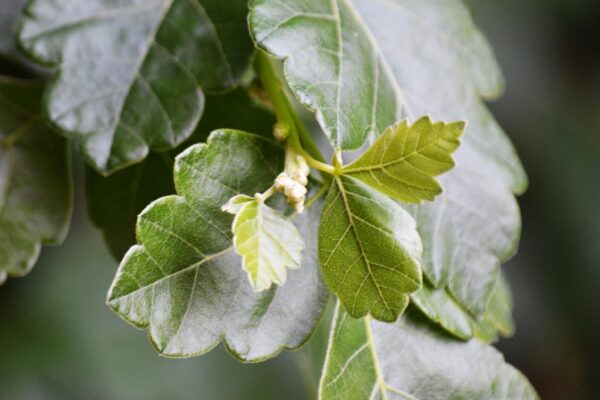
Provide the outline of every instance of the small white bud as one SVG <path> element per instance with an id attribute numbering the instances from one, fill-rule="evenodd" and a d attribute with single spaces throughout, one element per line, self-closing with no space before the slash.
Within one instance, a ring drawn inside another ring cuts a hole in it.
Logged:
<path id="1" fill-rule="evenodd" d="M 307 176 L 310 172 L 310 168 L 306 161 L 302 156 L 298 155 L 296 158 L 297 164 L 298 164 L 298 168 L 303 174 Z"/>
<path id="2" fill-rule="evenodd" d="M 275 179 L 274 186 L 274 190 L 278 191 L 279 192 L 283 191 L 291 184 L 292 180 L 287 173 L 283 172 Z"/>
<path id="3" fill-rule="evenodd" d="M 306 186 L 308 183 L 307 175 L 302 172 L 303 171 L 297 170 L 293 173 L 292 179 L 304 186 Z"/>
<path id="4" fill-rule="evenodd" d="M 296 211 L 298 214 L 302 214 L 304 210 L 304 201 L 301 202 L 296 204 L 295 203 L 294 207 Z"/>
<path id="5" fill-rule="evenodd" d="M 303 201 L 305 195 L 306 195 L 307 191 L 306 187 L 295 181 L 294 180 L 292 184 L 287 187 L 286 188 L 285 193 L 288 198 L 290 202 L 294 202 Z"/>

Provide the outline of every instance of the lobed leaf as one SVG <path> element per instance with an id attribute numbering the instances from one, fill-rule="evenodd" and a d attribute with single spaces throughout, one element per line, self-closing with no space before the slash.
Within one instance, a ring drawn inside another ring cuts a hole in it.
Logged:
<path id="1" fill-rule="evenodd" d="M 466 340 L 475 337 L 487 342 L 495 342 L 498 338 L 499 334 L 503 336 L 510 336 L 514 331 L 514 323 L 511 316 L 512 308 L 512 301 L 509 289 L 504 277 L 499 275 L 484 315 L 479 319 L 475 318 L 462 306 L 455 300 L 447 288 L 433 288 L 429 283 L 425 282 L 422 288 L 411 295 L 411 301 L 418 309 L 432 321 L 448 332 L 459 338 Z"/>
<path id="2" fill-rule="evenodd" d="M 395 84 L 385 63 L 370 39 L 353 7 L 345 0 L 324 1 L 320 0 L 308 0 L 286 3 L 276 0 L 253 0 L 250 4 L 251 9 L 249 19 L 251 31 L 257 44 L 278 58 L 284 58 L 284 72 L 290 86 L 303 104 L 316 112 L 317 118 L 334 147 L 346 150 L 355 150 L 362 146 L 369 135 L 378 133 L 398 120 L 397 109 L 400 105 L 400 100 L 394 89 Z"/>
<path id="3" fill-rule="evenodd" d="M 57 136 L 47 129 L 41 116 L 39 108 L 43 83 L 4 77 L 0 77 L 0 284 L 9 276 L 23 276 L 31 270 L 39 255 L 42 244 L 57 244 L 63 241 L 69 226 L 72 208 L 72 184 L 69 147 L 66 140 Z"/>
<path id="4" fill-rule="evenodd" d="M 259 361 L 273 356 L 284 348 L 295 348 L 304 343 L 318 322 L 328 295 L 316 265 L 316 238 L 307 233 L 315 230 L 319 208 L 311 209 L 297 221 L 299 228 L 308 239 L 301 271 L 292 271 L 285 286 L 257 293 L 252 290 L 241 267 L 241 259 L 233 251 L 230 229 L 233 217 L 219 209 L 234 195 L 264 192 L 283 168 L 284 152 L 278 144 L 265 138 L 240 131 L 223 130 L 212 133 L 207 144 L 194 145 L 177 157 L 175 168 L 175 182 L 178 195 L 161 198 L 147 207 L 138 219 L 137 234 L 140 244 L 131 248 L 123 260 L 108 296 L 108 304 L 122 317 L 136 326 L 147 329 L 156 348 L 165 356 L 186 357 L 208 352 L 222 340 L 233 354 L 245 361 Z"/>
<path id="5" fill-rule="evenodd" d="M 492 347 L 473 339 L 467 342 L 457 340 L 440 331 L 433 325 L 414 312 L 405 313 L 396 324 L 385 324 L 365 318 L 358 320 L 352 318 L 338 305 L 330 335 L 329 345 L 319 391 L 320 400 L 385 399 L 469 399 L 473 400 L 502 399 L 538 399 L 537 394 L 524 376 L 513 367 L 505 362 L 501 354 Z"/>
<path id="6" fill-rule="evenodd" d="M 207 95 L 205 113 L 191 138 L 170 153 L 151 153 L 144 161 L 104 177 L 90 168 L 86 169 L 86 195 L 89 213 L 94 224 L 102 231 L 104 239 L 114 257 L 119 260 L 123 257 L 128 249 L 136 243 L 135 228 L 137 217 L 149 203 L 163 196 L 175 193 L 173 181 L 173 157 L 187 147 L 189 143 L 195 143 L 205 141 L 209 133 L 218 128 L 244 129 L 259 133 L 266 137 L 272 137 L 272 127 L 275 122 L 272 113 L 254 103 L 243 88 L 238 88 L 226 94 L 217 96 Z"/>
<path id="7" fill-rule="evenodd" d="M 230 87 L 236 83 L 248 66 L 254 48 L 247 33 L 246 16 L 246 2 L 242 0 L 224 2 L 215 0 L 88 0 L 84 2 L 77 0 L 55 1 L 34 0 L 28 4 L 20 33 L 20 44 L 38 62 L 58 67 L 58 71 L 50 86 L 46 97 L 45 112 L 53 124 L 67 135 L 80 139 L 85 156 L 93 167 L 104 175 L 145 159 L 150 149 L 162 151 L 176 147 L 191 135 L 202 113 L 204 98 L 201 89 L 219 91 Z"/>
<path id="8" fill-rule="evenodd" d="M 455 165 L 451 155 L 459 147 L 459 138 L 463 133 L 465 126 L 464 122 L 447 123 L 433 123 L 429 117 L 423 117 L 410 126 L 407 120 L 385 129 L 377 140 L 359 159 L 343 168 L 342 173 L 362 181 L 391 197 L 399 201 L 414 203 L 419 203 L 423 200 L 432 200 L 442 191 L 441 187 L 434 177 L 450 170 Z"/>
<path id="9" fill-rule="evenodd" d="M 369 314 L 382 321 L 395 321 L 409 303 L 409 294 L 419 289 L 422 283 L 421 270 L 419 264 L 422 248 L 414 220 L 396 203 L 357 180 L 342 175 L 335 178 L 326 199 L 319 229 L 319 256 L 325 280 L 329 287 L 338 297 L 349 314 L 356 318 Z"/>
<path id="10" fill-rule="evenodd" d="M 242 257 L 242 269 L 247 272 L 249 280 L 254 290 L 258 292 L 269 289 L 273 282 L 280 286 L 285 283 L 287 276 L 287 268 L 296 269 L 300 267 L 304 245 L 302 237 L 292 222 L 288 221 L 285 217 L 255 198 L 243 195 L 236 195 L 222 209 L 235 215 L 232 227 L 236 252 Z"/>
<path id="11" fill-rule="evenodd" d="M 513 193 L 522 193 L 527 185 L 526 176 L 510 142 L 480 99 L 497 97 L 502 91 L 503 79 L 489 44 L 473 23 L 467 9 L 460 0 L 439 1 L 435 0 L 335 0 L 329 1 L 307 0 L 291 4 L 275 0 L 256 0 L 251 3 L 250 26 L 257 44 L 279 58 L 285 58 L 284 66 L 289 86 L 305 105 L 314 110 L 321 125 L 335 146 L 347 150 L 359 148 L 371 133 L 377 133 L 404 117 L 414 122 L 420 115 L 429 115 L 436 120 L 469 120 L 469 126 L 455 155 L 457 167 L 439 179 L 444 192 L 432 203 L 406 207 L 415 217 L 423 243 L 423 271 L 436 288 L 448 287 L 453 297 L 477 319 L 482 317 L 494 288 L 500 264 L 514 253 L 520 232 L 520 217 Z"/>
<path id="12" fill-rule="evenodd" d="M 423 241 L 424 252 L 423 259 L 423 270 L 434 286 L 439 288 L 448 287 L 451 293 L 468 312 L 478 319 L 482 318 L 500 272 L 500 263 L 512 256 L 516 250 L 520 233 L 520 215 L 517 202 L 512 194 L 501 184 L 478 172 L 459 167 L 439 179 L 445 189 L 433 203 L 428 203 L 418 206 L 404 206 L 414 216 Z"/>

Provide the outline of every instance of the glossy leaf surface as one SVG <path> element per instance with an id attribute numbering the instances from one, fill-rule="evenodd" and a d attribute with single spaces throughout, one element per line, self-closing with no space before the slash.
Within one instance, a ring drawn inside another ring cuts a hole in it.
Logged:
<path id="1" fill-rule="evenodd" d="M 286 77 L 291 88 L 305 105 L 314 110 L 322 126 L 334 145 L 346 149 L 357 149 L 372 132 L 379 133 L 386 127 L 405 117 L 413 122 L 424 114 L 441 121 L 468 120 L 469 126 L 455 155 L 457 167 L 439 179 L 444 192 L 432 203 L 409 208 L 416 220 L 423 242 L 423 271 L 436 287 L 449 287 L 454 297 L 475 317 L 482 317 L 494 287 L 500 264 L 514 253 L 520 232 L 520 217 L 513 193 L 522 193 L 527 185 L 527 179 L 511 144 L 480 99 L 497 97 L 502 91 L 503 79 L 487 41 L 474 25 L 467 9 L 460 0 L 439 1 L 375 0 L 335 0 L 330 2 L 307 0 L 290 4 L 275 0 L 256 0 L 251 3 L 251 29 L 258 43 L 272 54 L 285 60 Z"/>
<path id="2" fill-rule="evenodd" d="M 164 356 L 183 357 L 206 353 L 222 340 L 233 355 L 247 361 L 256 361 L 271 357 L 284 348 L 295 348 L 302 344 L 314 328 L 321 314 L 327 293 L 318 271 L 316 259 L 316 236 L 306 234 L 315 230 L 319 208 L 311 209 L 297 221 L 300 231 L 305 233 L 307 242 L 301 270 L 290 272 L 286 285 L 255 293 L 241 268 L 241 260 L 232 247 L 230 229 L 233 217 L 220 209 L 231 197 L 240 194 L 252 194 L 266 190 L 283 167 L 284 153 L 280 145 L 262 137 L 238 131 L 224 131 L 213 132 L 206 145 L 194 145 L 178 156 L 175 167 L 176 196 L 163 197 L 153 203 L 140 215 L 137 228 L 140 244 L 131 248 L 122 262 L 108 297 L 109 305 L 122 317 L 138 327 L 147 328 L 155 346 Z"/>
<path id="3" fill-rule="evenodd" d="M 276 0 L 255 0 L 251 2 L 250 25 L 256 42 L 267 51 L 279 58 L 285 58 L 285 74 L 291 87 L 305 105 L 316 112 L 320 124 L 334 146 L 347 151 L 360 148 L 369 135 L 378 133 L 395 122 L 400 101 L 394 90 L 395 83 L 381 56 L 373 44 L 353 7 L 345 0 L 324 1 L 320 0 L 306 0 L 287 4 Z"/>
<path id="4" fill-rule="evenodd" d="M 324 277 L 330 289 L 338 296 L 348 313 L 354 317 L 361 317 L 369 314 L 382 321 L 395 321 L 408 304 L 409 300 L 408 294 L 420 289 L 422 280 L 419 262 L 422 249 L 420 239 L 413 219 L 395 202 L 361 182 L 347 176 L 338 176 L 334 181 L 326 199 L 319 229 L 319 254 Z"/>
<path id="5" fill-rule="evenodd" d="M 435 177 L 451 169 L 455 165 L 451 155 L 459 146 L 459 138 L 463 133 L 465 126 L 464 122 L 449 123 L 433 123 L 429 117 L 423 117 L 410 126 L 406 120 L 396 125 L 386 128 L 377 140 L 359 159 L 343 168 L 342 172 L 366 183 L 396 200 L 413 203 L 419 203 L 423 200 L 433 200 L 442 190 Z"/>
<path id="6" fill-rule="evenodd" d="M 104 177 L 90 168 L 86 169 L 86 187 L 88 208 L 92 221 L 103 233 L 104 238 L 115 259 L 120 260 L 129 248 L 136 243 L 135 228 L 137 217 L 149 203 L 163 196 L 175 193 L 173 181 L 173 157 L 190 144 L 205 141 L 209 133 L 218 128 L 245 129 L 271 138 L 272 127 L 275 122 L 273 115 L 262 107 L 254 103 L 243 88 L 237 88 L 229 93 L 217 96 L 211 95 L 207 96 L 205 112 L 192 137 L 176 149 L 168 153 L 151 153 L 144 161 Z"/>
<path id="7" fill-rule="evenodd" d="M 66 140 L 49 131 L 45 125 L 39 110 L 43 85 L 39 82 L 33 82 L 4 77 L 0 77 L 0 284 L 9 276 L 23 276 L 29 272 L 38 258 L 42 244 L 56 244 L 62 242 L 68 230 L 72 206 L 72 189 L 69 147 Z"/>
<path id="8" fill-rule="evenodd" d="M 223 90 L 235 84 L 247 67 L 253 50 L 246 26 L 246 2 L 242 0 L 224 2 L 215 0 L 90 0 L 83 2 L 78 0 L 54 1 L 35 0 L 28 5 L 20 34 L 21 46 L 39 62 L 60 67 L 46 96 L 45 111 L 52 123 L 67 135 L 79 138 L 87 159 L 95 169 L 105 174 L 143 160 L 150 149 L 163 150 L 175 147 L 191 135 L 202 113 L 204 97 L 200 87 L 206 90 Z"/>
<path id="9" fill-rule="evenodd" d="M 396 324 L 387 324 L 367 319 L 353 319 L 338 306 L 331 332 L 328 352 L 320 385 L 320 400 L 387 399 L 425 399 L 429 400 L 466 399 L 477 400 L 500 399 L 538 399 L 537 395 L 527 379 L 517 370 L 505 362 L 501 354 L 492 347 L 475 339 L 465 342 L 455 339 L 440 331 L 436 327 L 414 312 L 407 312 Z"/>

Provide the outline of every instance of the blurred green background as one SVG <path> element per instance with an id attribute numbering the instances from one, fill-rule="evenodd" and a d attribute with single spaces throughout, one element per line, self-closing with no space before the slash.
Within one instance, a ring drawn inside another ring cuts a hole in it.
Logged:
<path id="1" fill-rule="evenodd" d="M 490 39 L 508 81 L 505 96 L 490 107 L 513 140 L 529 174 L 530 188 L 520 201 L 524 221 L 520 253 L 504 267 L 514 291 L 517 332 L 513 338 L 498 343 L 506 358 L 528 376 L 544 399 L 600 399 L 600 0 L 508 0 L 489 2 L 469 1 L 476 21 Z M 76 206 L 71 232 L 63 247 L 45 248 L 38 264 L 26 279 L 10 279 L 0 290 L 0 400 L 71 399 L 303 399 L 314 397 L 315 376 L 309 372 L 308 350 L 286 354 L 263 364 L 241 365 L 220 348 L 205 356 L 186 360 L 171 360 L 158 357 L 143 333 L 128 326 L 103 305 L 116 265 L 88 220 L 83 196 L 82 163 L 75 164 L 77 181 Z M 310 344 L 317 349 L 323 344 L 324 334 Z"/>

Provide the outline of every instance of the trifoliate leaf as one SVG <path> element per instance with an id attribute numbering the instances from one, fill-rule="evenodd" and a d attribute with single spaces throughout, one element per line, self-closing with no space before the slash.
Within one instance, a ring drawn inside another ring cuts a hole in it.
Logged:
<path id="1" fill-rule="evenodd" d="M 393 198 L 400 201 L 414 203 L 419 203 L 423 200 L 433 200 L 442 190 L 435 177 L 451 169 L 455 165 L 451 155 L 459 146 L 459 138 L 463 133 L 465 125 L 462 121 L 448 124 L 442 123 L 433 123 L 428 116 L 420 119 L 410 126 L 407 120 L 385 129 L 377 140 L 358 160 L 343 168 L 342 172 L 366 183 Z"/>
<path id="2" fill-rule="evenodd" d="M 422 278 L 419 262 L 422 250 L 421 243 L 414 220 L 395 202 L 359 181 L 342 175 L 335 178 L 326 199 L 319 229 L 319 256 L 325 280 L 330 290 L 335 292 L 348 313 L 356 318 L 369 314 L 375 318 L 384 321 L 395 321 L 409 303 L 408 295 L 421 287 Z"/>
<path id="3" fill-rule="evenodd" d="M 129 248 L 136 243 L 135 228 L 137 217 L 149 203 L 161 197 L 175 192 L 173 181 L 173 157 L 186 148 L 188 143 L 204 142 L 210 132 L 218 128 L 246 129 L 272 138 L 272 127 L 275 122 L 272 113 L 254 103 L 243 88 L 238 88 L 224 95 L 207 96 L 205 112 L 196 130 L 190 139 L 176 149 L 168 153 L 151 153 L 144 161 L 104 177 L 90 168 L 86 169 L 86 186 L 88 209 L 93 223 L 101 230 L 111 252 L 116 259 L 120 260 Z"/>
<path id="4" fill-rule="evenodd" d="M 56 244 L 62 242 L 68 230 L 72 207 L 72 186 L 69 149 L 66 140 L 49 131 L 46 127 L 39 111 L 43 86 L 40 82 L 33 82 L 4 77 L 0 77 L 0 284 L 9 276 L 23 276 L 29 272 L 37 260 L 42 244 Z"/>
<path id="5" fill-rule="evenodd" d="M 80 139 L 86 157 L 94 168 L 105 174 L 142 160 L 150 149 L 159 150 L 174 148 L 191 135 L 202 112 L 204 100 L 200 87 L 206 90 L 221 90 L 235 85 L 248 65 L 254 47 L 247 33 L 246 14 L 247 5 L 244 0 L 217 1 L 201 0 L 144 0 L 138 1 L 76 0 L 54 1 L 35 0 L 28 4 L 20 33 L 21 46 L 36 60 L 59 68 L 46 97 L 45 111 L 52 123 L 66 134 Z"/>
<path id="6" fill-rule="evenodd" d="M 381 323 L 367 318 L 353 319 L 338 306 L 331 331 L 329 346 L 320 385 L 319 400 L 408 399 L 446 400 L 451 399 L 487 400 L 538 399 L 537 394 L 524 376 L 513 367 L 505 362 L 501 354 L 492 347 L 475 339 L 465 342 L 455 339 L 438 329 L 412 310 L 406 313 L 394 324 Z"/>
<path id="7" fill-rule="evenodd" d="M 178 195 L 164 197 L 149 205 L 139 217 L 137 229 L 139 244 L 131 248 L 122 262 L 108 297 L 108 304 L 123 318 L 140 328 L 147 328 L 154 345 L 162 354 L 175 357 L 193 356 L 207 352 L 222 340 L 233 354 L 246 361 L 257 361 L 273 356 L 284 348 L 295 348 L 304 343 L 318 322 L 328 295 L 318 269 L 316 258 L 316 235 L 309 235 L 317 229 L 319 201 L 296 221 L 307 240 L 301 270 L 289 272 L 287 284 L 260 293 L 254 292 L 243 271 L 240 257 L 236 255 L 231 242 L 231 227 L 233 216 L 221 210 L 221 206 L 238 194 L 252 195 L 267 190 L 284 165 L 284 152 L 281 146 L 266 138 L 239 131 L 224 130 L 214 132 L 206 144 L 194 145 L 177 157 L 175 168 L 175 182 Z"/>
<path id="8" fill-rule="evenodd" d="M 254 290 L 258 292 L 269 289 L 273 283 L 283 286 L 287 277 L 287 268 L 296 269 L 300 267 L 304 245 L 302 237 L 293 223 L 261 201 L 245 195 L 239 195 L 233 197 L 223 208 L 223 210 L 235 215 L 232 227 L 232 231 L 234 235 L 234 246 L 236 251 L 242 258 L 242 269 L 247 272 L 249 280 Z"/>
<path id="9" fill-rule="evenodd" d="M 303 103 L 316 112 L 317 118 L 334 145 L 343 149 L 356 149 L 364 143 L 370 133 L 381 133 L 384 128 L 403 118 L 414 121 L 424 114 L 441 121 L 469 120 L 469 127 L 455 156 L 457 167 L 439 179 L 444 191 L 434 202 L 411 208 L 423 240 L 423 271 L 436 287 L 449 287 L 453 296 L 476 317 L 482 317 L 493 290 L 500 263 L 514 253 L 519 236 L 520 218 L 513 193 L 522 193 L 527 185 L 527 179 L 511 144 L 481 101 L 481 97 L 493 98 L 502 92 L 503 79 L 487 41 L 474 25 L 464 4 L 458 0 L 441 1 L 433 0 L 410 1 L 400 0 L 336 0 L 328 2 L 313 0 L 290 4 L 275 0 L 255 0 L 251 3 L 250 26 L 257 44 L 276 56 L 285 59 L 284 66 L 289 85 Z"/>

